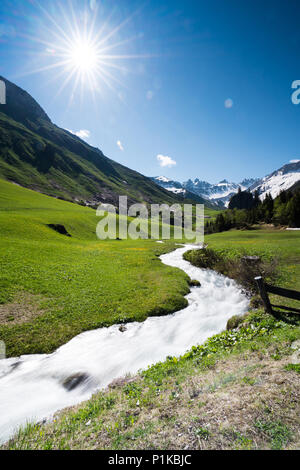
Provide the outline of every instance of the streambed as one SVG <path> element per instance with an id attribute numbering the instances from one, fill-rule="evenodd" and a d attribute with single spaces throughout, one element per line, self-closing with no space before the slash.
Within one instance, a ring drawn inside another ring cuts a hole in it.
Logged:
<path id="1" fill-rule="evenodd" d="M 5 442 L 21 426 L 30 421 L 40 421 L 61 409 L 87 400 L 95 391 L 105 387 L 114 379 L 139 370 L 164 359 L 168 356 L 177 356 L 182 354 L 194 345 L 201 344 L 209 337 L 223 330 L 229 318 L 234 315 L 241 315 L 247 311 L 249 302 L 235 281 L 211 271 L 195 267 L 183 259 L 183 252 L 196 247 L 191 245 L 186 245 L 170 253 L 160 256 L 161 260 L 164 264 L 182 269 L 193 279 L 200 281 L 202 287 L 192 287 L 190 292 L 186 297 L 188 301 L 187 307 L 173 314 L 159 317 L 150 317 L 141 323 L 135 322 L 127 324 L 125 331 L 119 331 L 120 325 L 116 325 L 82 333 L 50 355 L 30 355 L 0 360 L 0 442 Z M 81 377 L 76 387 L 76 377 Z"/>

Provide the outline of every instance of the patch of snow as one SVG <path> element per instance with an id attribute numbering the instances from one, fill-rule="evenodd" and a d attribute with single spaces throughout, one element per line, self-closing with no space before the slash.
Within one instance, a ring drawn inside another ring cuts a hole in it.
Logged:
<path id="1" fill-rule="evenodd" d="M 228 188 L 228 189 L 223 191 L 223 192 L 211 194 L 210 197 L 212 200 L 226 197 L 230 195 L 232 195 L 232 193 L 236 193 L 238 191 L 231 189 L 233 188 Z M 244 190 L 243 188 L 240 189 Z"/>
<path id="2" fill-rule="evenodd" d="M 162 182 L 167 183 L 171 181 L 171 180 L 166 177 L 162 176 L 158 176 L 160 177 L 156 177 L 155 179 Z"/>
<path id="3" fill-rule="evenodd" d="M 185 194 L 186 192 L 186 190 L 181 188 L 169 187 L 165 187 L 165 189 L 176 194 L 180 194 L 181 193 Z"/>
<path id="4" fill-rule="evenodd" d="M 266 196 L 269 192 L 273 198 L 277 197 L 282 190 L 287 190 L 300 180 L 300 172 L 294 172 L 284 173 L 280 171 L 268 177 L 264 178 L 262 184 L 255 188 L 260 191 L 260 198 L 262 201 Z"/>

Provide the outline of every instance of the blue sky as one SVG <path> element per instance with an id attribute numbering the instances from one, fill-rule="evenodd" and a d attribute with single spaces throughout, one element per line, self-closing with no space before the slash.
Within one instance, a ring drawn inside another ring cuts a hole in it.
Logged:
<path id="1" fill-rule="evenodd" d="M 149 0 L 143 3 L 135 0 L 93 0 L 63 1 L 63 11 L 56 0 L 0 0 L 0 74 L 27 90 L 41 104 L 55 124 L 75 132 L 88 131 L 80 134 L 92 145 L 100 148 L 107 156 L 149 176 L 162 174 L 181 181 L 196 177 L 213 183 L 225 178 L 237 182 L 246 177 L 264 176 L 290 160 L 300 158 L 300 141 L 299 137 L 300 107 L 291 103 L 291 83 L 300 77 L 300 62 L 299 57 L 300 35 L 299 23 L 300 1 L 213 0 L 209 1 Z M 75 74 L 71 77 L 66 86 L 59 90 L 70 72 L 65 65 L 49 68 L 61 60 L 57 54 L 59 44 L 63 45 L 63 34 L 71 39 L 77 23 L 80 36 L 85 18 L 88 32 L 95 17 L 93 38 L 100 31 L 97 42 L 103 41 L 106 55 L 100 65 L 101 77 L 94 72 L 97 89 L 92 92 L 84 75 L 82 87 L 74 88 Z"/>

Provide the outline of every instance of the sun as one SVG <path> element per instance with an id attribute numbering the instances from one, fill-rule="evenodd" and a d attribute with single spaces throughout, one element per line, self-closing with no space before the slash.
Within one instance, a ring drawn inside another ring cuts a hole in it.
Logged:
<path id="1" fill-rule="evenodd" d="M 71 0 L 66 7 L 53 0 L 53 9 L 51 13 L 38 3 L 37 4 L 42 13 L 41 27 L 37 36 L 25 36 L 31 41 L 39 45 L 40 51 L 33 55 L 37 68 L 31 67 L 28 74 L 47 72 L 49 82 L 54 81 L 58 82 L 57 92 L 54 99 L 65 89 L 69 89 L 71 103 L 79 94 L 82 99 L 84 89 L 90 92 L 95 102 L 96 95 L 105 96 L 106 88 L 115 93 L 121 101 L 124 101 L 123 94 L 118 88 L 126 87 L 124 80 L 132 70 L 125 65 L 127 61 L 133 59 L 145 59 L 153 56 L 148 54 L 135 54 L 132 43 L 140 36 L 134 36 L 127 38 L 122 38 L 121 31 L 131 20 L 138 10 L 115 26 L 111 25 L 114 9 L 106 20 L 98 12 L 97 3 L 90 0 L 82 10 L 74 9 Z"/>
<path id="2" fill-rule="evenodd" d="M 93 44 L 83 40 L 79 40 L 70 50 L 69 55 L 70 65 L 79 71 L 83 73 L 91 72 L 89 73 L 95 72 L 98 62 L 98 56 L 96 48 Z"/>

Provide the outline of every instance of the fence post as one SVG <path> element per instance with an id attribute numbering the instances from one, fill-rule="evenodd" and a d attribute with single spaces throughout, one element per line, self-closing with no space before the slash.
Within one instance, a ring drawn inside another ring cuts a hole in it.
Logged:
<path id="1" fill-rule="evenodd" d="M 265 287 L 263 279 L 261 276 L 257 276 L 259 277 L 255 277 L 255 280 L 259 290 L 265 309 L 267 313 L 272 314 L 273 314 L 272 307 L 266 290 Z"/>

